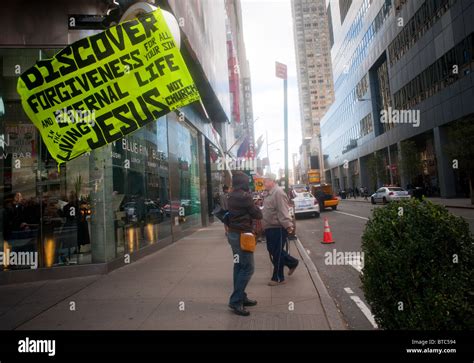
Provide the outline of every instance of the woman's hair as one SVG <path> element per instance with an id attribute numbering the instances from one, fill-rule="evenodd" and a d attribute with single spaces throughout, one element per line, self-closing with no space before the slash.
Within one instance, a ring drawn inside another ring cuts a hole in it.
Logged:
<path id="1" fill-rule="evenodd" d="M 240 171 L 236 171 L 233 173 L 232 180 L 232 184 L 233 190 L 238 190 L 249 191 L 249 180 L 248 176 L 244 173 Z"/>

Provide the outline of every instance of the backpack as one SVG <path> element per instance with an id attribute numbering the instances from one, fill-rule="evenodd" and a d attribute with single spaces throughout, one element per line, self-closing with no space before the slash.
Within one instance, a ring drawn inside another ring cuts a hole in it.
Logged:
<path id="1" fill-rule="evenodd" d="M 230 217 L 230 213 L 229 211 L 222 208 L 220 204 L 217 204 L 215 208 L 212 213 L 212 215 L 213 215 L 226 225 L 230 224 L 229 223 Z"/>

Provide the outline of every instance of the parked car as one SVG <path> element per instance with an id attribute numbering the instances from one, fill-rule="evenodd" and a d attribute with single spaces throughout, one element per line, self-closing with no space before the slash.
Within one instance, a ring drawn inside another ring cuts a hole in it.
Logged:
<path id="1" fill-rule="evenodd" d="M 292 185 L 292 190 L 297 193 L 307 192 L 308 190 L 306 186 L 307 185 L 301 184 L 294 184 L 296 185 Z"/>
<path id="2" fill-rule="evenodd" d="M 293 199 L 294 207 L 294 211 L 295 217 L 301 215 L 307 214 L 311 214 L 317 217 L 321 216 L 320 215 L 320 209 L 318 201 L 311 193 L 307 192 L 300 193 L 295 193 L 295 197 Z"/>
<path id="3" fill-rule="evenodd" d="M 192 211 L 193 203 L 198 209 L 199 207 L 199 202 L 186 199 L 187 200 L 184 199 L 180 201 L 173 201 L 164 205 L 163 209 L 167 217 L 171 216 L 171 212 L 173 211 L 173 213 L 179 214 L 180 208 L 184 208 L 185 212 L 185 215 L 190 215 Z"/>
<path id="4" fill-rule="evenodd" d="M 411 197 L 408 191 L 400 187 L 383 187 L 378 189 L 375 193 L 371 195 L 371 204 L 375 204 L 378 202 L 387 203 L 391 201 L 395 201 L 404 199 L 408 199 Z"/>
<path id="5" fill-rule="evenodd" d="M 146 220 L 147 222 L 154 221 L 162 222 L 164 218 L 164 212 L 162 208 L 152 201 L 148 200 L 144 202 Z M 134 222 L 138 222 L 139 215 L 138 206 L 136 201 L 132 201 L 124 204 L 123 209 L 125 211 L 126 219 L 128 223 Z"/>

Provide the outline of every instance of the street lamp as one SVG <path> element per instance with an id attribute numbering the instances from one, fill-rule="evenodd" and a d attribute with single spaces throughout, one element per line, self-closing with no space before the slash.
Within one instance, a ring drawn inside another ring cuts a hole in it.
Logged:
<path id="1" fill-rule="evenodd" d="M 285 141 L 284 139 L 280 139 L 275 141 L 271 143 L 268 143 L 268 131 L 266 131 L 266 147 L 267 151 L 268 167 L 268 172 L 271 173 L 271 167 L 269 155 L 269 146 L 274 144 L 278 142 Z"/>

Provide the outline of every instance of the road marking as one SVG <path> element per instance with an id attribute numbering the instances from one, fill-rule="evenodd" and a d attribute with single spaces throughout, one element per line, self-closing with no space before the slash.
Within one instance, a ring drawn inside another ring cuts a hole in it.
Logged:
<path id="1" fill-rule="evenodd" d="M 347 287 L 343 289 L 347 292 L 345 293 L 351 294 L 355 293 L 348 287 Z"/>
<path id="2" fill-rule="evenodd" d="M 369 220 L 369 218 L 364 217 L 352 214 L 339 211 L 333 211 L 333 212 L 346 215 L 362 219 L 367 220 Z"/>
<path id="3" fill-rule="evenodd" d="M 350 296 L 350 297 L 356 304 L 369 321 L 376 330 L 378 327 L 377 322 L 376 324 L 375 319 L 370 310 L 361 299 L 357 296 Z"/>
<path id="4" fill-rule="evenodd" d="M 360 273 L 363 274 L 362 270 L 363 266 L 363 265 L 359 255 L 355 259 L 353 258 L 347 258 L 345 259 L 345 263 L 351 266 L 355 269 Z"/>

